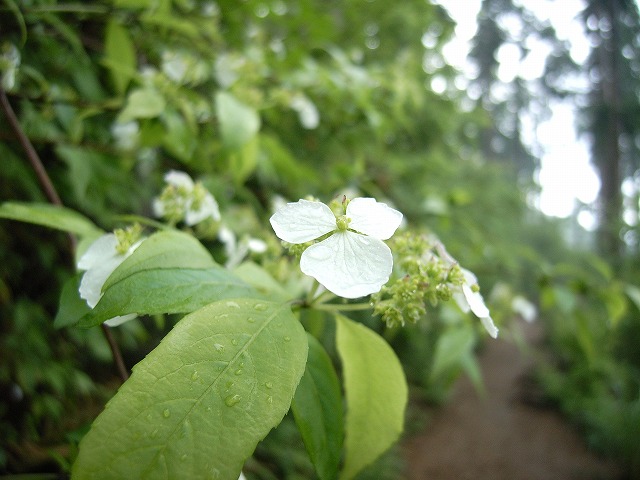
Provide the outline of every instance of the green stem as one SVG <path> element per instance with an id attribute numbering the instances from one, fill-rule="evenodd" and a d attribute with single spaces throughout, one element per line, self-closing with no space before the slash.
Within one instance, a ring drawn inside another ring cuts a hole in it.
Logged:
<path id="1" fill-rule="evenodd" d="M 372 309 L 372 305 L 369 303 L 345 304 L 325 304 L 314 305 L 313 308 L 317 310 L 330 311 L 358 311 Z"/>

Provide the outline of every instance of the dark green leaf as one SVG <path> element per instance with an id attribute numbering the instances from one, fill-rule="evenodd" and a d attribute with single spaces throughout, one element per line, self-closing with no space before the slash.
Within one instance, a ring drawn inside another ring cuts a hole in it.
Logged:
<path id="1" fill-rule="evenodd" d="M 288 410 L 297 385 L 304 371 L 308 348 L 305 332 L 287 306 L 248 299 L 236 299 L 211 304 L 183 318 L 165 338 L 158 347 L 136 366 L 130 379 L 122 386 L 81 442 L 79 454 L 72 471 L 74 478 L 111 479 L 115 478 L 198 479 L 236 480 L 246 459 L 269 430 L 278 425 Z"/>
<path id="2" fill-rule="evenodd" d="M 301 379 L 292 404 L 292 411 L 310 457 L 315 467 L 319 478 L 323 480 L 331 480 L 336 478 L 341 457 L 343 438 L 343 423 L 342 400 L 339 381 L 329 356 L 319 342 L 313 336 L 308 334 L 309 349 L 308 359 L 305 372 Z"/>

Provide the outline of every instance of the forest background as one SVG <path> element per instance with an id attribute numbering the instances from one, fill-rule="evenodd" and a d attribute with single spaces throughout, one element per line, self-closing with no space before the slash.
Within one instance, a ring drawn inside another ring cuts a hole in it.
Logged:
<path id="1" fill-rule="evenodd" d="M 267 221 L 277 196 L 293 201 L 311 194 L 326 201 L 340 194 L 355 192 L 389 202 L 404 214 L 408 222 L 438 235 L 452 255 L 476 273 L 502 335 L 518 340 L 513 299 L 525 297 L 537 305 L 552 356 L 536 373 L 549 398 L 583 429 L 591 445 L 621 460 L 630 472 L 640 473 L 640 318 L 638 202 L 640 191 L 640 22 L 637 3 L 627 0 L 587 0 L 579 17 L 592 49 L 585 65 L 574 62 L 567 40 L 559 40 L 551 26 L 514 0 L 483 0 L 471 55 L 478 74 L 469 79 L 447 63 L 442 50 L 454 33 L 454 23 L 441 5 L 415 0 L 392 4 L 375 0 L 329 1 L 262 1 L 120 0 L 77 3 L 5 0 L 0 8 L 0 64 L 3 113 L 0 117 L 0 201 L 50 201 L 29 161 L 29 143 L 41 159 L 63 205 L 79 211 L 106 229 L 120 227 L 126 214 L 151 215 L 152 200 L 162 189 L 164 173 L 175 168 L 198 178 L 214 194 L 233 232 L 275 242 Z M 80 438 L 120 383 L 101 329 L 54 329 L 63 284 L 75 273 L 67 236 L 41 227 L 3 220 L 0 236 L 0 391 L 0 473 L 68 472 Z M 595 232 L 584 231 L 575 218 L 554 221 L 533 207 L 539 187 L 533 179 L 540 160 L 521 121 L 525 114 L 539 123 L 553 113 L 547 106 L 552 98 L 568 99 L 580 107 L 579 130 L 589 144 L 601 186 L 597 202 L 579 208 L 592 210 L 597 220 Z M 376 317 L 365 321 L 385 334 L 402 361 L 414 395 L 433 402 L 445 401 L 453 380 L 463 372 L 481 384 L 473 353 L 482 345 L 481 329 L 461 323 L 446 309 L 431 312 L 426 320 L 389 333 Z M 258 447 L 247 476 L 253 478 L 308 478 L 311 470 L 303 448 L 282 447 L 301 444 L 287 420 Z M 112 331 L 129 368 L 145 356 L 177 320 L 167 316 L 133 321 Z M 506 84 L 498 78 L 498 52 L 504 44 L 514 45 L 525 59 L 534 39 L 549 46 L 545 70 L 538 79 L 516 77 Z M 206 244 L 216 258 L 225 258 L 223 245 L 214 239 Z M 10 121 L 11 111 L 17 115 L 18 129 Z M 390 460 L 389 479 L 398 474 Z"/>

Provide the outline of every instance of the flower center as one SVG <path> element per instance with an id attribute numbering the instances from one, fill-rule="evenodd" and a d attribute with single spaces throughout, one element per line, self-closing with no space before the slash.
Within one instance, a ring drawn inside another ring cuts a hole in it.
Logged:
<path id="1" fill-rule="evenodd" d="M 338 230 L 341 231 L 346 231 L 351 220 L 350 218 L 349 218 L 345 215 L 341 215 L 336 218 L 336 222 Z"/>

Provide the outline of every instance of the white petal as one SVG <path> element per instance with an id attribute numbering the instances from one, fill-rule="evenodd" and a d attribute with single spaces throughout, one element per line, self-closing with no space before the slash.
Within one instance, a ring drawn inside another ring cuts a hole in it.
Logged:
<path id="1" fill-rule="evenodd" d="M 183 187 L 188 190 L 193 190 L 194 184 L 192 178 L 187 174 L 181 171 L 171 170 L 165 174 L 164 178 L 165 182 L 176 187 Z"/>
<path id="2" fill-rule="evenodd" d="M 347 217 L 351 219 L 349 228 L 370 236 L 383 240 L 390 238 L 399 226 L 403 217 L 402 213 L 387 206 L 386 204 L 377 202 L 374 198 L 355 198 L 349 202 L 346 212 Z"/>
<path id="3" fill-rule="evenodd" d="M 262 240 L 250 237 L 247 241 L 248 247 L 251 252 L 258 253 L 264 253 L 267 249 L 267 244 Z"/>
<path id="4" fill-rule="evenodd" d="M 336 229 L 337 228 L 335 216 L 329 207 L 320 202 L 309 201 L 301 199 L 297 202 L 288 203 L 271 216 L 270 222 L 277 236 L 284 241 L 296 244 L 313 240 Z"/>
<path id="5" fill-rule="evenodd" d="M 192 226 L 210 217 L 218 222 L 221 219 L 218 205 L 215 199 L 211 194 L 207 194 L 204 198 L 198 210 L 192 210 L 191 207 L 192 202 L 188 201 L 185 217 L 185 223 L 190 226 Z"/>
<path id="6" fill-rule="evenodd" d="M 490 313 L 484 302 L 484 300 L 480 292 L 474 292 L 469 285 L 463 283 L 462 289 L 464 296 L 471 310 L 477 317 L 481 318 L 485 317 L 489 317 Z"/>
<path id="7" fill-rule="evenodd" d="M 537 315 L 537 310 L 534 304 L 521 295 L 516 295 L 513 299 L 511 304 L 512 308 L 515 312 L 520 314 L 524 320 L 530 323 L 536 319 Z"/>
<path id="8" fill-rule="evenodd" d="M 347 298 L 357 298 L 379 291 L 388 280 L 392 270 L 393 260 L 390 249 L 381 241 L 375 238 L 346 231 L 337 232 L 330 237 L 306 249 L 302 255 L 300 265 L 302 272 L 313 277 L 326 288 L 335 294 Z"/>
<path id="9" fill-rule="evenodd" d="M 83 270 L 87 270 L 118 254 L 117 253 L 116 248 L 118 244 L 116 236 L 112 232 L 107 234 L 103 235 L 93 242 L 78 261 L 78 269 Z"/>
<path id="10" fill-rule="evenodd" d="M 491 317 L 487 316 L 488 317 L 481 317 L 480 319 L 484 327 L 492 338 L 497 338 L 498 334 L 498 329 L 495 325 Z"/>
<path id="11" fill-rule="evenodd" d="M 105 321 L 104 323 L 109 326 L 112 327 L 118 326 L 124 323 L 137 317 L 137 314 L 133 313 L 132 314 L 128 314 L 121 316 L 117 316 Z"/>
<path id="12" fill-rule="evenodd" d="M 163 201 L 158 198 L 154 198 L 152 205 L 152 211 L 153 209 L 154 216 L 160 218 L 164 216 L 165 212 L 165 205 Z"/>
<path id="13" fill-rule="evenodd" d="M 120 255 L 104 259 L 101 263 L 94 266 L 85 272 L 82 277 L 79 289 L 80 297 L 86 300 L 89 307 L 94 308 L 102 296 L 102 287 L 107 279 L 119 264 L 124 260 L 124 256 Z"/>
<path id="14" fill-rule="evenodd" d="M 461 291 L 455 291 L 452 296 L 454 300 L 459 307 L 462 311 L 462 312 L 466 314 L 470 311 L 470 308 L 468 303 L 464 295 Z"/>

